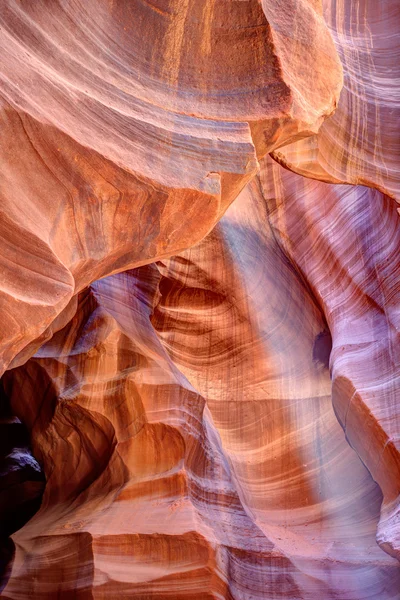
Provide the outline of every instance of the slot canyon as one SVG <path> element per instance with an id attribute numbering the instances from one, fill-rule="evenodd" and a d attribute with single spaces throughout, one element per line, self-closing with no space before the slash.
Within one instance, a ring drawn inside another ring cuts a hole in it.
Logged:
<path id="1" fill-rule="evenodd" d="M 400 600 L 400 167 L 400 0 L 0 0 L 0 598 L 17 600 Z"/>

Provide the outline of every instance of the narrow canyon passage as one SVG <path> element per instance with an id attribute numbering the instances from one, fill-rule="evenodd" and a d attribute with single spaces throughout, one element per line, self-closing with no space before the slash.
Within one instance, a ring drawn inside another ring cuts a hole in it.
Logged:
<path id="1" fill-rule="evenodd" d="M 0 598 L 13 600 L 400 600 L 400 224 L 400 2 L 396 0 L 0 0 Z"/>
<path id="2" fill-rule="evenodd" d="M 327 325 L 308 283 L 284 249 L 283 214 L 277 222 L 275 202 L 265 200 L 261 178 L 248 185 L 208 237 L 191 249 L 175 257 L 97 281 L 80 296 L 76 316 L 21 367 L 5 372 L 4 384 L 15 412 L 31 429 L 33 451 L 44 468 L 47 482 L 41 509 L 13 538 L 17 551 L 3 597 L 68 598 L 72 591 L 79 598 L 106 598 L 117 592 L 125 598 L 167 598 L 173 590 L 175 598 L 224 598 L 242 600 L 274 598 L 363 600 L 368 598 L 397 599 L 400 587 L 400 564 L 377 546 L 375 538 L 382 499 L 382 492 L 347 441 L 332 406 Z M 300 232 L 311 214 L 307 211 L 294 221 Z M 273 165 L 284 179 L 303 180 Z"/>

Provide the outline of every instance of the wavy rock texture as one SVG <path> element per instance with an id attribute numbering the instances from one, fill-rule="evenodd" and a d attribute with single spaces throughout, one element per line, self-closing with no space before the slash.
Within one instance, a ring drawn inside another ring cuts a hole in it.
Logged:
<path id="1" fill-rule="evenodd" d="M 7 317 L 0 352 L 3 367 L 20 365 L 72 317 L 76 304 L 72 297 L 97 278 L 179 252 L 203 238 L 258 168 L 257 157 L 290 140 L 316 130 L 335 107 L 341 85 L 341 69 L 330 34 L 312 2 L 298 5 L 299 31 L 294 29 L 290 11 L 278 15 L 279 2 L 266 2 L 263 11 L 258 1 L 174 0 L 167 2 L 120 1 L 61 2 L 2 0 L 0 19 L 0 61 L 2 143 L 0 147 L 2 220 L 1 225 L 2 254 L 1 309 Z"/>
<path id="2" fill-rule="evenodd" d="M 0 482 L 5 536 L 20 528 L 37 508 L 46 478 L 40 510 L 3 545 L 1 596 L 8 600 L 42 599 L 233 600 L 400 600 L 400 486 L 398 370 L 398 217 L 393 199 L 398 193 L 397 95 L 398 9 L 397 2 L 292 0 L 47 1 L 5 0 L 0 1 L 0 154 L 0 264 L 1 358 L 4 443 Z M 335 48 L 344 67 L 344 87 L 335 116 L 343 74 Z"/>
<path id="3" fill-rule="evenodd" d="M 398 309 L 400 290 L 398 279 L 399 216 L 394 203 L 378 191 L 359 186 L 331 186 L 302 178 L 281 169 L 268 158 L 260 174 L 264 197 L 274 199 L 270 215 L 271 223 L 284 250 L 310 284 L 324 312 L 333 340 L 331 359 L 332 383 L 332 398 L 336 414 L 346 432 L 346 437 L 365 463 L 383 491 L 385 499 L 378 539 L 386 550 L 400 558 L 400 482 L 399 393 L 398 389 L 399 363 L 397 352 L 399 326 Z"/>
<path id="4" fill-rule="evenodd" d="M 32 433 L 34 451 L 44 466 L 47 484 L 41 508 L 29 524 L 13 536 L 16 552 L 12 573 L 4 593 L 6 598 L 22 598 L 31 592 L 38 598 L 69 597 L 113 598 L 117 594 L 127 598 L 273 598 L 278 593 L 284 598 L 397 598 L 400 585 L 400 565 L 376 545 L 375 536 L 381 500 L 380 490 L 346 440 L 332 409 L 328 359 L 331 344 L 326 324 L 311 292 L 281 249 L 273 229 L 268 226 L 268 208 L 257 181 L 244 191 L 210 235 L 196 247 L 168 261 L 101 280 L 81 295 L 76 317 L 24 365 L 5 374 L 5 387 L 15 413 L 22 414 Z M 36 398 L 27 411 L 26 394 Z M 45 396 L 34 394 L 37 388 L 47 390 Z M 48 555 L 52 558 L 49 578 Z"/>
<path id="5" fill-rule="evenodd" d="M 400 89 L 398 83 L 400 75 L 400 3 L 396 0 L 377 1 L 373 0 L 352 1 L 344 0 L 323 0 L 324 16 L 333 36 L 344 70 L 344 85 L 337 111 L 332 117 L 323 124 L 318 134 L 290 145 L 272 154 L 280 163 L 305 176 L 333 183 L 348 183 L 372 186 L 400 202 L 400 137 L 398 133 L 400 122 Z"/>

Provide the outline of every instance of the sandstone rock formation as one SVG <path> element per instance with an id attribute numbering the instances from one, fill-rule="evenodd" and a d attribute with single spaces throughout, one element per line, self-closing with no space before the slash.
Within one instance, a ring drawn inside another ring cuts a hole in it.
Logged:
<path id="1" fill-rule="evenodd" d="M 383 1 L 253 0 L 49 1 L 0 0 L 1 202 L 0 228 L 1 396 L 7 433 L 0 479 L 4 538 L 1 596 L 7 600 L 97 599 L 356 600 L 400 600 L 400 486 L 398 370 L 398 217 L 395 201 L 399 190 L 396 85 L 399 8 L 394 0 Z"/>
<path id="2" fill-rule="evenodd" d="M 397 312 L 400 290 L 398 283 L 399 216 L 394 203 L 380 192 L 363 187 L 337 186 L 333 189 L 325 184 L 308 180 L 278 169 L 269 159 L 261 173 L 263 192 L 268 196 L 273 192 L 276 203 L 271 214 L 271 221 L 285 253 L 295 261 L 297 267 L 310 285 L 326 317 L 333 341 L 331 357 L 332 391 L 333 406 L 349 442 L 355 449 L 383 491 L 385 500 L 378 538 L 385 549 L 400 559 L 400 518 L 399 393 L 398 389 L 399 363 L 396 352 L 399 326 Z M 347 232 L 345 239 L 340 233 L 346 226 Z M 328 194 L 330 202 L 324 202 Z"/>
<path id="3" fill-rule="evenodd" d="M 318 129 L 325 116 L 334 111 L 341 85 L 341 68 L 329 32 L 312 2 L 298 6 L 300 31 L 293 28 L 292 8 L 279 17 L 280 1 L 266 2 L 263 10 L 257 0 L 242 2 L 203 0 L 159 2 L 64 2 L 2 0 L 0 19 L 1 124 L 2 128 L 1 171 L 3 278 L 1 292 L 1 309 L 8 317 L 1 350 L 3 368 L 24 363 L 53 332 L 69 320 L 77 306 L 72 297 L 97 278 L 173 254 L 199 241 L 212 227 L 258 168 L 257 157 L 292 139 Z"/>
<path id="4" fill-rule="evenodd" d="M 334 115 L 322 125 L 319 133 L 274 152 L 274 158 L 291 169 L 305 176 L 333 183 L 351 183 L 374 187 L 393 198 L 400 200 L 400 176 L 399 171 L 400 137 L 398 133 L 400 122 L 400 102 L 398 81 L 400 76 L 399 43 L 400 3 L 396 0 L 363 0 L 357 1 L 335 0 L 324 0 L 324 16 L 332 34 L 344 69 L 344 84 L 338 108 Z"/>

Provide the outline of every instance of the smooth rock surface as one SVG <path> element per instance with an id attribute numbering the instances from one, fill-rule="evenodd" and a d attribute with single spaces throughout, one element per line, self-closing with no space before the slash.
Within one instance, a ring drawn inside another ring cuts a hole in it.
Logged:
<path id="1" fill-rule="evenodd" d="M 399 218 L 394 200 L 399 198 L 399 7 L 396 0 L 131 0 L 0 0 L 0 351 L 1 397 L 9 411 L 0 418 L 1 597 L 7 600 L 115 600 L 400 600 L 400 422 L 398 390 Z"/>
<path id="2" fill-rule="evenodd" d="M 304 176 L 332 183 L 348 183 L 372 186 L 400 202 L 400 137 L 398 133 L 400 126 L 400 3 L 396 0 L 364 0 L 360 1 L 338 0 L 323 0 L 324 16 L 332 34 L 343 66 L 344 76 L 344 85 L 336 112 L 321 128 L 318 134 L 286 146 L 273 153 L 274 158 L 282 164 Z"/>
<path id="3" fill-rule="evenodd" d="M 191 246 L 207 234 L 256 171 L 259 157 L 281 144 L 316 131 L 326 117 L 334 111 L 342 84 L 341 66 L 328 30 L 315 3 L 302 1 L 294 5 L 300 29 L 293 29 L 293 12 L 281 12 L 278 0 L 266 2 L 263 9 L 258 1 L 176 0 L 149 2 L 117 0 L 57 1 L 2 0 L 0 16 L 0 194 L 2 210 L 0 225 L 2 279 L 0 293 L 0 309 L 5 316 L 0 349 L 0 371 L 22 363 L 72 317 L 73 296 L 99 277 L 157 260 Z"/>
<path id="4" fill-rule="evenodd" d="M 12 537 L 17 548 L 11 577 L 5 589 L 5 598 L 22 598 L 33 584 L 35 598 L 69 597 L 113 598 L 116 593 L 126 598 L 273 598 L 278 588 L 283 598 L 332 598 L 359 600 L 373 597 L 397 599 L 400 582 L 400 564 L 376 546 L 375 537 L 381 501 L 381 491 L 348 443 L 333 411 L 327 358 L 331 344 L 325 321 L 310 290 L 282 250 L 268 221 L 268 208 L 257 181 L 248 186 L 209 236 L 194 248 L 170 260 L 104 279 L 82 294 L 76 317 L 23 366 L 6 373 L 4 381 L 14 409 L 31 426 L 33 447 L 44 466 L 47 484 L 41 509 L 26 527 Z M 24 394 L 39 388 L 48 392 L 27 410 Z M 52 578 L 47 569 L 48 555 L 52 554 Z"/>
<path id="5" fill-rule="evenodd" d="M 271 224 L 284 251 L 294 262 L 311 287 L 325 314 L 333 342 L 330 362 L 332 378 L 332 398 L 335 412 L 346 433 L 348 439 L 381 487 L 385 498 L 378 539 L 387 551 L 400 558 L 400 427 L 400 418 L 398 338 L 400 327 L 398 305 L 400 298 L 398 249 L 400 244 L 399 217 L 394 201 L 378 191 L 359 186 L 332 186 L 303 178 L 282 169 L 270 159 L 265 159 L 261 170 L 260 183 L 264 197 L 269 199 Z"/>

